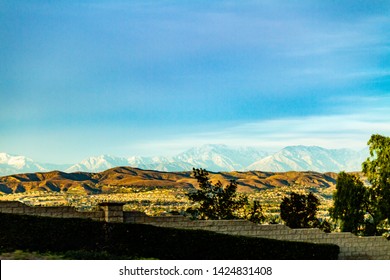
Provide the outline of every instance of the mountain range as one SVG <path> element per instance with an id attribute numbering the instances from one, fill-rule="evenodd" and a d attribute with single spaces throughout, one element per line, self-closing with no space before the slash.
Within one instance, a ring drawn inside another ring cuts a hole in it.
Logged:
<path id="1" fill-rule="evenodd" d="M 252 147 L 232 148 L 225 145 L 208 144 L 200 147 L 192 148 L 173 157 L 164 157 L 160 156 L 150 157 L 135 156 L 127 157 L 119 157 L 107 155 L 102 155 L 94 157 L 90 157 L 76 164 L 60 165 L 56 164 L 38 163 L 24 156 L 17 156 L 4 153 L 0 153 L 0 176 L 22 173 L 42 172 L 56 170 L 67 172 L 100 172 L 112 168 L 122 166 L 129 166 L 143 169 L 174 172 L 177 171 L 188 171 L 195 167 L 217 172 L 222 171 L 247 171 L 254 170 L 274 172 L 301 171 L 331 172 L 348 171 L 360 171 L 362 162 L 369 156 L 368 149 L 360 151 L 356 151 L 349 149 L 328 149 L 316 146 L 288 146 L 275 153 L 269 153 Z"/>
<path id="2" fill-rule="evenodd" d="M 197 188 L 198 184 L 196 180 L 189 171 L 183 172 L 170 172 L 147 170 L 129 167 L 117 167 L 100 172 L 95 173 L 87 172 L 81 172 L 67 173 L 59 171 L 29 173 L 12 175 L 0 177 L 0 194 L 21 193 L 35 191 L 58 192 L 62 192 L 84 194 L 96 194 L 117 192 L 124 188 L 137 188 L 170 189 L 185 190 Z M 251 171 L 241 172 L 234 171 L 230 172 L 209 172 L 209 178 L 214 183 L 220 181 L 223 185 L 227 185 L 232 179 L 237 182 L 237 191 L 249 193 L 258 191 L 283 187 L 292 187 L 297 186 L 314 189 L 318 192 L 329 189 L 334 191 L 337 175 L 336 173 L 321 173 L 309 171 L 303 172 L 271 172 Z"/>

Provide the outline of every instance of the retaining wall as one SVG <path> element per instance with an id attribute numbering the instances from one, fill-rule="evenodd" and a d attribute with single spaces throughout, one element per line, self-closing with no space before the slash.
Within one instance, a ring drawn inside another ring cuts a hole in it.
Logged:
<path id="1" fill-rule="evenodd" d="M 78 211 L 73 207 L 65 206 L 43 207 L 37 207 L 29 206 L 20 202 L 16 201 L 0 201 L 0 213 L 7 213 L 18 214 L 40 216 L 46 217 L 67 218 L 87 218 L 92 219 L 98 221 L 105 221 L 105 214 L 103 210 L 91 212 L 87 211 Z"/>
<path id="2" fill-rule="evenodd" d="M 0 202 L 0 212 L 5 213 L 64 218 L 87 218 L 98 221 L 148 224 L 163 227 L 169 227 L 185 229 L 207 230 L 227 234 L 267 238 L 280 240 L 335 244 L 340 247 L 339 259 L 361 259 L 390 260 L 390 241 L 378 236 L 374 237 L 358 237 L 350 233 L 325 233 L 318 229 L 292 229 L 284 225 L 279 224 L 271 225 L 257 225 L 245 220 L 191 220 L 182 216 L 170 216 L 152 217 L 140 212 L 136 212 L 120 211 L 121 207 L 118 203 L 105 203 L 101 205 L 101 210 L 93 212 L 82 212 L 70 207 L 33 207 L 14 201 Z"/>
<path id="3" fill-rule="evenodd" d="M 148 224 L 156 226 L 189 229 L 207 230 L 227 234 L 266 238 L 289 241 L 300 241 L 314 243 L 320 243 L 335 244 L 340 247 L 339 259 L 357 259 L 390 260 L 390 242 L 383 237 L 379 236 L 367 237 L 359 237 L 351 233 L 344 232 L 340 233 L 326 233 L 317 228 L 297 229 L 292 229 L 284 225 L 279 224 L 263 225 L 254 224 L 245 220 L 196 220 L 194 221 L 182 216 L 160 217 L 151 217 L 139 212 L 124 212 L 124 222 Z"/>

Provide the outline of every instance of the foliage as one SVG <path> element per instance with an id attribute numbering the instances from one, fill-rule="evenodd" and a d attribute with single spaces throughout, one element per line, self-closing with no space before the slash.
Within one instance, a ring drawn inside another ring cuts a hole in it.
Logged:
<path id="1" fill-rule="evenodd" d="M 272 214 L 274 215 L 268 215 L 266 218 L 267 222 L 270 224 L 281 224 L 281 221 L 279 213 L 278 215 Z"/>
<path id="2" fill-rule="evenodd" d="M 343 172 L 339 174 L 336 189 L 334 196 L 334 205 L 330 210 L 330 214 L 333 219 L 340 220 L 342 223 L 341 229 L 344 231 L 351 231 L 355 233 L 361 232 L 365 235 L 372 235 L 385 234 L 389 229 L 390 209 L 390 137 L 374 134 L 368 141 L 370 156 L 362 165 L 363 172 L 371 185 L 366 186 L 356 176 L 347 174 Z"/>
<path id="3" fill-rule="evenodd" d="M 334 204 L 330 211 L 330 215 L 332 219 L 341 221 L 341 231 L 347 232 L 358 233 L 358 231 L 364 227 L 365 223 L 364 217 L 367 211 L 369 202 L 368 191 L 367 189 L 356 175 L 340 172 L 337 179 L 336 190 L 333 196 Z"/>
<path id="4" fill-rule="evenodd" d="M 193 174 L 199 184 L 199 188 L 197 191 L 189 193 L 188 196 L 190 200 L 199 206 L 195 208 L 190 208 L 186 211 L 191 214 L 194 218 L 203 219 L 214 219 L 214 220 L 239 218 L 237 211 L 248 204 L 248 198 L 244 195 L 239 195 L 237 192 L 237 183 L 232 180 L 225 188 L 219 180 L 215 185 L 211 183 L 208 176 L 209 174 L 206 170 L 193 168 Z"/>
<path id="5" fill-rule="evenodd" d="M 263 214 L 263 210 L 261 205 L 259 201 L 255 200 L 249 206 L 249 203 L 247 209 L 246 219 L 254 223 L 258 223 L 259 224 L 264 222 L 266 218 L 267 217 Z"/>
<path id="6" fill-rule="evenodd" d="M 327 219 L 322 220 L 318 226 L 318 228 L 325 232 L 326 233 L 331 233 L 334 229 L 335 228 L 333 224 Z"/>
<path id="7" fill-rule="evenodd" d="M 286 225 L 292 228 L 302 228 L 317 227 L 319 224 L 316 214 L 319 204 L 319 200 L 311 192 L 307 195 L 292 192 L 289 197 L 284 197 L 280 206 L 280 210 L 281 220 L 285 221 Z"/>
<path id="8" fill-rule="evenodd" d="M 371 184 L 370 193 L 370 201 L 372 206 L 370 210 L 370 213 L 374 221 L 374 225 L 378 225 L 382 221 L 390 218 L 390 137 L 387 137 L 376 134 L 371 136 L 370 140 L 368 142 L 370 152 L 370 156 L 363 164 L 363 171 Z"/>

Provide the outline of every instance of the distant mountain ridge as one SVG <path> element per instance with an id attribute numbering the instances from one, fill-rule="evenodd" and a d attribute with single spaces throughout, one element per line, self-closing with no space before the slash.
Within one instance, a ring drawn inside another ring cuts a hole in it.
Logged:
<path id="1" fill-rule="evenodd" d="M 182 162 L 190 164 L 191 169 L 193 167 L 204 168 L 213 171 L 238 171 L 243 170 L 250 164 L 268 155 L 268 153 L 255 148 L 249 147 L 233 149 L 225 145 L 205 145 L 196 148 L 192 148 L 172 158 L 176 162 Z"/>
<path id="2" fill-rule="evenodd" d="M 0 153 L 0 174 L 5 175 L 9 174 L 13 174 L 18 171 L 23 172 L 29 172 L 46 171 L 45 167 L 41 166 L 40 164 L 36 163 L 31 159 L 23 156 L 13 155 L 12 155 L 5 153 Z"/>
<path id="3" fill-rule="evenodd" d="M 60 171 L 42 172 L 11 175 L 0 177 L 0 193 L 7 194 L 35 191 L 60 192 L 83 194 L 88 194 L 109 193 L 113 190 L 117 190 L 124 187 L 133 188 L 143 187 L 164 188 L 173 188 L 185 190 L 197 188 L 198 184 L 196 180 L 189 171 L 183 172 L 165 172 L 161 171 L 145 170 L 129 167 L 116 167 L 98 173 L 84 172 L 65 173 Z M 291 172 L 277 173 L 256 171 L 238 172 L 235 171 L 231 172 L 209 172 L 210 180 L 213 182 L 221 181 L 223 185 L 227 185 L 232 179 L 237 181 L 238 191 L 248 193 L 281 187 L 289 187 L 300 186 L 306 188 L 315 188 L 319 191 L 328 189 L 334 191 L 337 175 L 335 173 L 301 172 Z"/>
<path id="4" fill-rule="evenodd" d="M 348 171 L 360 171 L 362 162 L 368 157 L 368 150 L 356 151 L 349 149 L 327 149 L 315 146 L 289 146 L 284 148 L 276 153 L 270 154 L 259 149 L 250 147 L 236 148 L 231 148 L 225 145 L 209 145 L 193 148 L 172 157 L 161 157 L 163 156 L 149 157 L 133 156 L 128 158 L 103 155 L 88 158 L 74 165 L 59 165 L 39 163 L 35 162 L 27 157 L 11 155 L 4 153 L 0 153 L 0 176 L 22 173 L 58 170 L 68 172 L 75 172 L 79 171 L 88 172 L 100 172 L 112 168 L 120 166 L 129 166 L 143 169 L 163 171 L 171 172 L 192 170 L 193 167 L 206 169 L 213 172 L 224 171 L 247 171 L 254 170 L 274 172 L 301 171 L 331 172 Z"/>
<path id="5" fill-rule="evenodd" d="M 360 171 L 362 162 L 369 156 L 367 148 L 359 152 L 348 149 L 327 149 L 316 146 L 288 146 L 274 154 L 261 159 L 248 166 L 245 170 L 258 170 L 278 172 L 293 171 L 304 171 L 308 170 L 320 172 L 329 172 L 352 171 Z"/>

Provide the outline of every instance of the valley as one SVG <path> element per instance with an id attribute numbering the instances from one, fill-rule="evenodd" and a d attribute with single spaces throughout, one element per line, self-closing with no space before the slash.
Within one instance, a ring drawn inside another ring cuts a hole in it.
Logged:
<path id="1" fill-rule="evenodd" d="M 98 173 L 86 172 L 79 172 L 69 173 L 58 171 L 47 172 L 27 173 L 0 177 L 0 200 L 17 200 L 30 205 L 49 206 L 73 206 L 85 211 L 94 210 L 99 202 L 111 201 L 127 203 L 124 209 L 128 211 L 133 210 L 144 212 L 149 215 L 168 215 L 172 213 L 183 213 L 191 204 L 186 195 L 197 188 L 197 182 L 192 176 L 192 172 L 166 172 L 127 167 L 116 167 Z M 210 178 L 213 183 L 220 181 L 226 186 L 230 180 L 235 180 L 238 185 L 238 192 L 248 195 L 249 200 L 258 200 L 261 204 L 265 213 L 271 219 L 276 218 L 282 198 L 292 192 L 306 193 L 313 192 L 321 201 L 319 216 L 327 217 L 327 209 L 332 205 L 332 194 L 335 188 L 337 173 L 322 173 L 309 171 L 301 172 L 292 171 L 288 172 L 235 171 L 231 172 L 210 172 Z"/>

